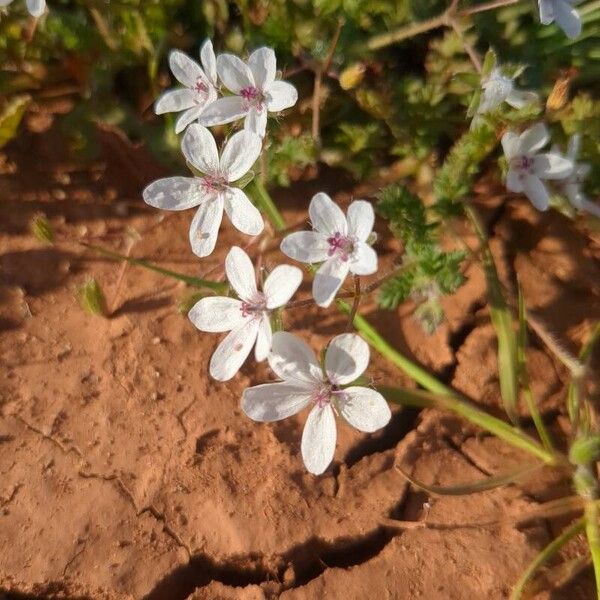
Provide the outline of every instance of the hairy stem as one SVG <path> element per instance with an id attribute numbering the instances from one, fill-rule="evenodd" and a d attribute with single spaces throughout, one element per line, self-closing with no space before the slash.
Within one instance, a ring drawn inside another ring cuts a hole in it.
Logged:
<path id="1" fill-rule="evenodd" d="M 258 178 L 255 178 L 248 184 L 247 189 L 257 205 L 267 217 L 274 227 L 277 232 L 287 229 L 287 223 L 276 206 L 271 197 L 262 183 Z"/>
<path id="2" fill-rule="evenodd" d="M 600 533 L 598 521 L 600 514 L 597 502 L 592 501 L 587 503 L 585 510 L 585 530 L 589 548 L 591 554 L 595 577 L 597 594 L 597 598 L 600 600 Z"/>

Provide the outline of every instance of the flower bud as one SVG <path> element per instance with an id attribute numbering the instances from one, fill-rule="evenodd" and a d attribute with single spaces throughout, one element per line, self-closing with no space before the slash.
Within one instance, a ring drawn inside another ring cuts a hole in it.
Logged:
<path id="1" fill-rule="evenodd" d="M 346 68 L 340 73 L 339 80 L 340 86 L 345 90 L 349 90 L 354 88 L 360 84 L 364 78 L 366 70 L 365 65 L 359 62 L 358 63 L 354 63 Z"/>
<path id="2" fill-rule="evenodd" d="M 578 466 L 573 478 L 575 488 L 579 496 L 588 499 L 593 499 L 597 497 L 598 483 L 594 475 L 589 467 L 582 466 Z"/>
<path id="3" fill-rule="evenodd" d="M 569 452 L 569 458 L 570 462 L 576 465 L 585 465 L 597 461 L 600 457 L 600 435 L 594 435 L 580 438 L 574 441 Z"/>

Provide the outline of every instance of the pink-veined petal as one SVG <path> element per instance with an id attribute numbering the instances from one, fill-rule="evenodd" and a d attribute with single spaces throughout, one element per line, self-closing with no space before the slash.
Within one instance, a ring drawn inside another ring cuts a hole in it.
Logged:
<path id="1" fill-rule="evenodd" d="M 297 103 L 298 95 L 296 88 L 290 83 L 283 81 L 275 81 L 267 88 L 267 107 L 270 112 L 278 112 L 294 106 Z"/>
<path id="2" fill-rule="evenodd" d="M 196 95 L 192 90 L 185 88 L 168 90 L 159 97 L 155 104 L 155 113 L 158 115 L 171 112 L 178 112 L 189 109 L 195 106 Z"/>
<path id="3" fill-rule="evenodd" d="M 267 120 L 268 116 L 266 110 L 263 106 L 262 111 L 252 106 L 249 110 L 245 118 L 244 125 L 244 129 L 255 134 L 261 138 L 264 138 L 266 132 Z"/>
<path id="4" fill-rule="evenodd" d="M 273 49 L 267 47 L 263 47 L 254 51 L 249 57 L 247 62 L 248 66 L 252 72 L 256 87 L 262 90 L 266 89 L 274 81 L 276 72 L 276 57 Z"/>
<path id="5" fill-rule="evenodd" d="M 318 263 L 327 260 L 328 256 L 329 246 L 326 236 L 320 233 L 311 231 L 302 231 L 290 234 L 283 239 L 280 248 L 285 255 L 295 260 L 307 263 Z"/>
<path id="6" fill-rule="evenodd" d="M 219 158 L 217 146 L 214 137 L 208 129 L 196 123 L 189 126 L 183 138 L 181 149 L 183 154 L 187 161 L 204 174 L 215 174 L 219 172 Z"/>
<path id="7" fill-rule="evenodd" d="M 235 94 L 239 94 L 240 90 L 247 87 L 254 87 L 255 84 L 252 72 L 248 66 L 237 56 L 230 54 L 222 54 L 217 57 L 217 70 L 219 77 L 227 89 Z"/>
<path id="8" fill-rule="evenodd" d="M 368 365 L 370 356 L 369 345 L 357 334 L 349 333 L 339 335 L 334 338 L 328 346 L 325 358 L 325 366 L 329 379 L 333 384 L 340 385 L 345 385 L 357 379 L 366 369 Z"/>
<path id="9" fill-rule="evenodd" d="M 309 206 L 309 215 L 314 229 L 319 232 L 326 235 L 330 235 L 337 232 L 345 236 L 348 230 L 346 218 L 341 209 L 327 194 L 321 192 L 314 195 Z"/>
<path id="10" fill-rule="evenodd" d="M 183 131 L 193 122 L 198 120 L 204 109 L 204 106 L 199 106 L 197 105 L 193 107 L 184 111 L 178 118 L 175 125 L 175 133 L 179 134 Z"/>
<path id="11" fill-rule="evenodd" d="M 364 242 L 357 242 L 354 252 L 350 261 L 350 270 L 353 274 L 365 276 L 373 274 L 377 271 L 378 265 L 378 259 L 377 254 L 373 248 Z"/>
<path id="12" fill-rule="evenodd" d="M 263 286 L 263 291 L 265 296 L 267 309 L 272 309 L 284 306 L 296 292 L 302 281 L 303 273 L 299 268 L 288 265 L 279 265 L 268 275 Z"/>
<path id="13" fill-rule="evenodd" d="M 281 420 L 296 414 L 308 405 L 313 389 L 306 384 L 298 383 L 280 382 L 264 384 L 245 389 L 242 396 L 242 409 L 247 416 L 258 422 L 272 422 Z"/>
<path id="14" fill-rule="evenodd" d="M 337 433 L 334 413 L 330 403 L 322 407 L 315 405 L 309 414 L 304 427 L 301 444 L 301 451 L 304 463 L 308 471 L 315 475 L 321 475 L 327 468 L 333 459 L 335 450 Z"/>
<path id="15" fill-rule="evenodd" d="M 188 209 L 199 205 L 206 197 L 201 187 L 197 178 L 176 176 L 178 177 L 163 178 L 153 182 L 146 187 L 143 192 L 143 198 L 145 202 L 151 206 L 165 210 L 171 210 L 178 211 Z"/>
<path id="16" fill-rule="evenodd" d="M 347 213 L 348 233 L 354 236 L 361 242 L 366 242 L 373 229 L 374 221 L 375 217 L 373 207 L 369 202 L 362 200 L 355 200 L 349 205 Z"/>
<path id="17" fill-rule="evenodd" d="M 219 99 L 206 106 L 199 121 L 202 125 L 209 126 L 221 125 L 232 122 L 244 117 L 247 113 L 248 109 L 244 108 L 242 99 L 238 96 L 228 96 Z"/>
<path id="18" fill-rule="evenodd" d="M 203 332 L 216 333 L 230 331 L 242 325 L 248 318 L 242 316 L 241 301 L 233 298 L 225 297 L 206 297 L 199 300 L 188 313 L 189 318 L 196 328 Z"/>
<path id="19" fill-rule="evenodd" d="M 224 203 L 225 210 L 230 220 L 234 227 L 244 234 L 254 236 L 260 234 L 264 228 L 264 221 L 260 212 L 249 199 L 243 190 L 238 188 L 228 187 L 224 195 L 225 205 Z"/>
<path id="20" fill-rule="evenodd" d="M 254 267 L 250 258 L 243 249 L 234 246 L 230 250 L 225 259 L 225 271 L 230 284 L 241 299 L 251 303 L 257 297 L 257 289 L 255 271 Z"/>
<path id="21" fill-rule="evenodd" d="M 206 39 L 200 50 L 200 59 L 206 76 L 212 85 L 216 87 L 217 85 L 217 74 L 216 59 L 211 39 Z"/>
<path id="22" fill-rule="evenodd" d="M 222 218 L 223 212 L 223 199 L 220 194 L 202 203 L 195 215 L 190 226 L 189 237 L 192 250 L 197 256 L 202 257 L 210 255 L 215 247 Z"/>
<path id="23" fill-rule="evenodd" d="M 325 261 L 320 267 L 314 277 L 312 289 L 313 297 L 317 305 L 325 308 L 330 305 L 349 272 L 350 265 L 349 261 L 344 261 L 337 258 L 332 258 Z"/>
<path id="24" fill-rule="evenodd" d="M 363 387 L 350 387 L 344 389 L 340 395 L 340 399 L 338 403 L 338 408 L 341 415 L 348 423 L 360 431 L 370 433 L 377 431 L 387 425 L 391 417 L 391 412 L 388 404 L 380 393 L 372 389 Z"/>
<path id="25" fill-rule="evenodd" d="M 221 155 L 220 164 L 220 169 L 228 182 L 233 182 L 239 179 L 249 171 L 260 155 L 262 147 L 262 140 L 255 134 L 248 131 L 239 131 L 233 135 L 226 143 Z"/>
<path id="26" fill-rule="evenodd" d="M 281 331 L 273 334 L 272 348 L 268 359 L 270 367 L 278 377 L 286 381 L 298 381 L 314 385 L 322 380 L 321 369 L 311 348 L 299 338 L 288 332 Z"/>
<path id="27" fill-rule="evenodd" d="M 204 72 L 198 63 L 182 52 L 178 50 L 172 50 L 169 55 L 169 65 L 174 76 L 180 83 L 189 88 L 193 88 L 199 80 L 206 84 L 209 83 Z"/>
<path id="28" fill-rule="evenodd" d="M 222 382 L 230 380 L 238 371 L 249 355 L 252 348 L 256 340 L 259 324 L 257 320 L 251 319 L 239 327 L 231 331 L 221 342 L 217 347 L 211 358 L 209 368 L 210 375 L 215 379 Z"/>
<path id="29" fill-rule="evenodd" d="M 272 346 L 272 330 L 269 317 L 268 315 L 263 315 L 260 319 L 255 347 L 255 358 L 257 362 L 262 362 L 267 358 Z"/>

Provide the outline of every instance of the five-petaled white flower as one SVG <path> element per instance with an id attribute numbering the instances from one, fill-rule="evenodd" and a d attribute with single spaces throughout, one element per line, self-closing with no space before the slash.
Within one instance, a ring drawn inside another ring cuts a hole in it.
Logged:
<path id="1" fill-rule="evenodd" d="M 264 283 L 262 292 L 257 289 L 254 267 L 248 255 L 239 247 L 232 247 L 226 258 L 225 269 L 230 284 L 238 295 L 239 299 L 228 297 L 207 297 L 200 300 L 189 312 L 189 318 L 199 330 L 207 332 L 230 332 L 222 341 L 212 355 L 209 371 L 212 377 L 220 381 L 227 381 L 235 375 L 248 356 L 254 345 L 256 361 L 265 361 L 271 348 L 273 336 L 271 328 L 270 317 L 272 311 L 285 305 L 296 291 L 302 280 L 302 270 L 289 265 L 279 265 L 269 274 Z"/>
<path id="2" fill-rule="evenodd" d="M 264 228 L 264 219 L 242 189 L 237 188 L 232 185 L 249 171 L 261 152 L 261 138 L 249 131 L 241 131 L 234 134 L 226 143 L 220 159 L 214 137 L 205 127 L 193 123 L 185 133 L 182 144 L 182 152 L 189 163 L 204 175 L 193 177 L 172 177 L 160 179 L 147 186 L 143 193 L 144 201 L 153 207 L 169 210 L 182 210 L 198 206 L 198 210 L 192 221 L 189 236 L 193 252 L 200 257 L 209 255 L 215 246 L 224 209 L 235 228 L 248 235 L 258 235 Z"/>
<path id="3" fill-rule="evenodd" d="M 371 275 L 377 271 L 377 254 L 367 243 L 374 225 L 374 212 L 370 203 L 362 200 L 353 201 L 348 207 L 347 218 L 337 204 L 326 194 L 322 192 L 313 197 L 309 206 L 309 213 L 314 231 L 303 231 L 290 234 L 282 241 L 281 251 L 288 256 L 301 262 L 310 263 L 322 263 L 314 277 L 312 290 L 315 301 L 322 308 L 330 305 L 349 272 L 358 275 Z"/>
<path id="4" fill-rule="evenodd" d="M 221 98 L 212 104 L 203 114 L 203 123 L 207 125 L 218 125 L 232 122 L 245 117 L 244 127 L 264 137 L 267 123 L 267 112 L 277 112 L 293 106 L 297 100 L 297 92 L 294 86 L 284 81 L 276 80 L 276 58 L 273 49 L 262 47 L 253 52 L 246 63 L 236 56 L 229 54 L 219 55 L 217 59 L 217 71 L 220 79 L 227 89 L 235 95 Z"/>
<path id="5" fill-rule="evenodd" d="M 318 363 L 313 352 L 304 342 L 287 332 L 278 332 L 274 334 L 272 350 L 268 358 L 270 367 L 282 381 L 259 385 L 245 390 L 242 399 L 242 409 L 253 420 L 261 422 L 271 422 L 280 420 L 297 413 L 307 406 L 313 405 L 304 427 L 301 445 L 302 456 L 307 470 L 316 475 L 323 473 L 333 459 L 336 442 L 336 429 L 335 414 L 342 416 L 348 423 L 360 431 L 370 433 L 384 427 L 391 419 L 391 412 L 387 403 L 380 393 L 372 389 L 358 386 L 344 387 L 357 379 L 367 368 L 369 360 L 369 349 L 367 343 L 355 334 L 344 334 L 336 336 L 329 345 L 325 354 L 324 369 Z"/>
<path id="6" fill-rule="evenodd" d="M 555 22 L 565 33 L 569 38 L 574 39 L 580 35 L 582 28 L 581 18 L 578 12 L 571 5 L 579 3 L 580 0 L 538 0 L 540 15 L 540 20 L 542 24 L 547 25 Z"/>
<path id="7" fill-rule="evenodd" d="M 41 16 L 44 12 L 46 8 L 46 0 L 25 0 L 26 6 L 28 11 L 32 16 L 37 18 Z M 12 3 L 13 0 L 0 0 L 0 8 L 5 7 Z"/>
<path id="8" fill-rule="evenodd" d="M 216 60 L 211 40 L 207 39 L 202 46 L 200 52 L 202 67 L 195 61 L 182 52 L 177 50 L 172 51 L 169 56 L 169 62 L 171 70 L 174 76 L 184 87 L 165 91 L 156 102 L 155 107 L 156 114 L 160 114 L 183 111 L 176 123 L 175 130 L 178 134 L 194 121 L 200 120 L 204 110 L 217 99 L 217 79 Z"/>
<path id="9" fill-rule="evenodd" d="M 545 211 L 549 207 L 550 195 L 542 180 L 549 180 L 564 179 L 570 175 L 573 169 L 573 162 L 553 152 L 542 154 L 536 153 L 548 143 L 549 139 L 548 131 L 544 124 L 538 124 L 519 135 L 512 131 L 506 132 L 502 138 L 502 145 L 509 164 L 506 185 L 509 190 L 516 193 L 524 193 L 538 210 Z"/>
<path id="10" fill-rule="evenodd" d="M 488 76 L 483 78 L 482 83 L 483 92 L 479 106 L 478 106 L 476 115 L 472 122 L 472 128 L 476 127 L 481 121 L 480 115 L 493 111 L 504 102 L 517 109 L 524 107 L 529 103 L 536 100 L 537 96 L 534 92 L 516 90 L 514 87 L 514 79 L 503 74 L 502 70 L 496 66 Z"/>

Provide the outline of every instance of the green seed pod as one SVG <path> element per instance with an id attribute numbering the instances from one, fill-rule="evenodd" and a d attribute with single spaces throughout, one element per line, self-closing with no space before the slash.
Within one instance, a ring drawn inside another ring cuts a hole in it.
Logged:
<path id="1" fill-rule="evenodd" d="M 82 285 L 79 291 L 79 295 L 81 306 L 88 314 L 97 315 L 106 315 L 106 304 L 104 295 L 100 286 L 94 278 L 90 278 Z"/>
<path id="2" fill-rule="evenodd" d="M 579 496 L 588 499 L 593 499 L 597 497 L 598 487 L 598 483 L 593 473 L 589 467 L 578 466 L 573 478 L 575 488 Z"/>

